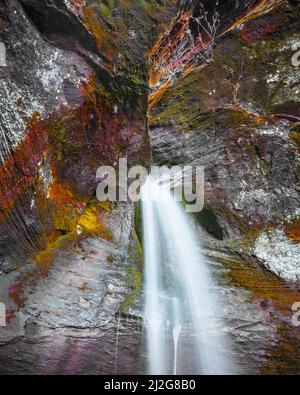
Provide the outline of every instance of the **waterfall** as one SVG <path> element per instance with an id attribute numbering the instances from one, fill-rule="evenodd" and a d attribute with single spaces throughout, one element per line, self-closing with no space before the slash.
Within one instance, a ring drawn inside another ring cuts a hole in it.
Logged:
<path id="1" fill-rule="evenodd" d="M 147 329 L 147 341 L 149 366 L 148 370 L 149 374 L 232 374 L 232 364 L 228 355 L 223 359 L 222 354 L 230 348 L 225 334 L 215 329 L 220 326 L 220 319 L 215 318 L 214 311 L 215 300 L 213 289 L 213 283 L 207 265 L 203 256 L 189 216 L 185 212 L 181 204 L 177 202 L 168 188 L 159 184 L 149 176 L 141 190 L 142 204 L 145 270 L 144 292 L 145 296 L 144 312 Z"/>

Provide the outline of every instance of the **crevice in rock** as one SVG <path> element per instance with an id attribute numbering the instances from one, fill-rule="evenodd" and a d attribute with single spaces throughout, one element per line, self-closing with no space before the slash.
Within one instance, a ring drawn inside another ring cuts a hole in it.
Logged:
<path id="1" fill-rule="evenodd" d="M 219 223 L 217 218 L 213 212 L 207 208 L 204 208 L 201 212 L 197 213 L 195 213 L 195 217 L 200 224 L 204 227 L 207 232 L 215 238 L 219 240 L 223 240 L 224 238 L 224 232 Z"/>

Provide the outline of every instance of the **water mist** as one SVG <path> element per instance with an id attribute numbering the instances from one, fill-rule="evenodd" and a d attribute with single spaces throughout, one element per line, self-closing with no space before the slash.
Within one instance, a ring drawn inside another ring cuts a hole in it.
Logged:
<path id="1" fill-rule="evenodd" d="M 229 357 L 221 358 L 221 353 L 230 347 L 225 334 L 219 336 L 214 334 L 213 327 L 215 320 L 214 308 L 215 302 L 213 291 L 213 284 L 206 261 L 203 256 L 189 216 L 180 203 L 176 201 L 170 190 L 149 177 L 142 188 L 142 202 L 145 272 L 145 303 L 144 312 L 147 329 L 148 360 L 149 364 L 148 374 L 229 374 L 233 373 L 232 364 Z"/>

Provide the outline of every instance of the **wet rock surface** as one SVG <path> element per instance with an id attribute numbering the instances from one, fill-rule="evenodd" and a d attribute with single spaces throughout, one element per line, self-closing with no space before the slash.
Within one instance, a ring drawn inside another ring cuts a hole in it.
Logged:
<path id="1" fill-rule="evenodd" d="M 1 130 L 0 208 L 0 259 L 1 303 L 5 303 L 7 327 L 1 329 L 0 373 L 113 373 L 117 368 L 124 373 L 134 373 L 136 368 L 136 339 L 128 337 L 120 346 L 119 353 L 128 351 L 128 357 L 121 358 L 120 368 L 114 366 L 116 330 L 119 314 L 125 314 L 140 290 L 140 274 L 135 261 L 140 259 L 137 246 L 133 247 L 135 257 L 128 261 L 128 249 L 136 238 L 131 238 L 133 209 L 130 205 L 124 210 L 109 204 L 100 204 L 95 198 L 97 184 L 96 171 L 101 164 L 114 165 L 119 157 L 127 157 L 129 164 L 148 164 L 151 156 L 147 126 L 147 105 L 148 77 L 146 52 L 151 46 L 173 11 L 173 2 L 127 2 L 2 0 L 0 4 L 0 40 L 6 47 L 7 67 L 0 68 L 1 102 L 0 126 Z M 135 320 L 127 319 L 126 325 L 135 327 Z M 90 355 L 102 354 L 99 360 Z"/>
<path id="2" fill-rule="evenodd" d="M 154 163 L 162 165 L 196 165 L 205 167 L 205 210 L 196 218 L 207 230 L 202 237 L 206 255 L 214 268 L 221 298 L 220 305 L 233 340 L 235 356 L 243 373 L 281 374 L 299 374 L 299 330 L 292 325 L 292 306 L 299 300 L 299 240 L 298 236 L 299 220 L 299 146 L 297 137 L 299 102 L 299 70 L 292 65 L 292 46 L 299 35 L 299 22 L 289 6 L 285 5 L 279 9 L 257 20 L 244 24 L 237 30 L 225 36 L 216 43 L 213 63 L 201 69 L 196 68 L 167 90 L 149 113 Z"/>
<path id="3" fill-rule="evenodd" d="M 113 374 L 146 373 L 145 328 L 142 317 L 142 261 L 139 241 L 133 225 L 134 209 L 131 205 L 104 206 L 95 201 L 96 171 L 101 164 L 114 164 L 119 156 L 126 155 L 130 164 L 149 164 L 151 155 L 147 129 L 148 51 L 175 14 L 173 1 L 132 2 L 1 0 L 0 41 L 6 43 L 9 67 L 0 69 L 0 128 L 1 132 L 0 207 L 0 301 L 7 306 L 7 328 L 0 328 L 0 374 Z M 249 21 L 220 38 L 214 51 L 214 62 L 177 79 L 152 108 L 149 115 L 153 160 L 157 164 L 189 164 L 205 166 L 206 194 L 205 213 L 196 219 L 203 225 L 196 228 L 214 275 L 219 301 L 215 311 L 227 325 L 220 327 L 218 317 L 210 336 L 229 333 L 238 374 L 300 374 L 299 329 L 292 325 L 292 304 L 300 301 L 299 280 L 299 70 L 292 65 L 292 46 L 299 35 L 298 9 L 283 3 L 282 7 L 260 18 Z M 193 352 L 187 342 L 186 350 Z"/>
<path id="4" fill-rule="evenodd" d="M 227 238 L 245 238 L 259 233 L 265 228 L 282 229 L 287 237 L 286 243 L 295 243 L 294 249 L 298 250 L 299 245 L 296 235 L 292 236 L 288 229 L 296 225 L 299 218 L 299 146 L 297 140 L 297 118 L 294 119 L 295 109 L 299 108 L 299 76 L 298 69 L 292 65 L 291 59 L 293 55 L 292 44 L 299 33 L 299 22 L 290 14 L 291 10 L 287 7 L 273 14 L 290 23 L 284 23 L 276 29 L 276 33 L 267 35 L 263 41 L 257 41 L 255 35 L 249 43 L 243 37 L 250 28 L 247 24 L 238 31 L 225 36 L 216 46 L 214 54 L 214 63 L 201 70 L 196 69 L 189 74 L 168 90 L 152 111 L 150 122 L 154 162 L 162 164 L 191 164 L 205 167 L 206 197 L 206 208 L 215 215 Z M 297 254 L 292 254 L 291 258 L 297 267 Z M 298 278 L 295 272 L 286 278 Z M 264 17 L 266 23 L 272 17 L 268 15 Z M 276 112 L 279 108 L 285 108 L 285 112 Z"/>
<path id="5" fill-rule="evenodd" d="M 146 54 L 173 11 L 173 7 L 168 1 L 162 6 L 154 0 L 147 5 L 134 2 L 120 2 L 104 3 L 95 1 L 0 1 L 0 41 L 6 46 L 7 67 L 0 67 L 1 101 L 0 123 L 1 127 L 1 172 L 0 179 L 1 191 L 0 268 L 8 272 L 27 262 L 61 236 L 73 232 L 83 212 L 94 195 L 97 187 L 96 173 L 101 164 L 112 165 L 121 157 L 127 157 L 129 164 L 149 164 L 150 154 L 147 120 L 148 71 Z"/>
<path id="6" fill-rule="evenodd" d="M 139 351 L 142 343 L 142 322 L 137 315 L 132 314 L 126 302 L 136 297 L 136 279 L 133 274 L 138 271 L 129 249 L 137 248 L 134 241 L 132 231 L 132 210 L 127 205 L 113 212 L 110 223 L 114 229 L 113 242 L 97 239 L 87 239 L 79 241 L 72 247 L 72 251 L 57 251 L 50 271 L 47 276 L 39 275 L 34 282 L 34 265 L 25 267 L 20 271 L 1 278 L 1 299 L 9 309 L 18 309 L 8 321 L 7 327 L 0 329 L 0 374 L 110 374 L 114 373 L 135 374 L 138 368 Z M 8 296 L 17 291 L 19 298 L 23 301 L 22 306 L 17 306 Z M 17 290 L 19 282 L 23 279 L 22 287 Z"/>

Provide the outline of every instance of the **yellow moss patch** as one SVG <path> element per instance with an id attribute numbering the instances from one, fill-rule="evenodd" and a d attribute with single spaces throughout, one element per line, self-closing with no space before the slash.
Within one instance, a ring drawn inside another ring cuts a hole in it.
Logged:
<path id="1" fill-rule="evenodd" d="M 107 220 L 106 215 L 110 208 L 109 204 L 103 203 L 94 202 L 89 204 L 82 215 L 79 219 L 77 223 L 77 229 L 79 229 L 86 234 L 96 237 L 99 236 L 107 240 L 112 241 L 112 235 L 107 226 Z"/>
<path id="2" fill-rule="evenodd" d="M 74 253 L 76 251 L 72 251 L 72 247 L 76 238 L 76 233 L 69 233 L 68 235 L 62 236 L 58 238 L 53 234 L 49 235 L 49 239 L 45 241 L 45 248 L 41 251 L 35 256 L 34 261 L 39 269 L 42 275 L 46 276 L 49 270 L 53 263 L 56 256 L 56 252 L 60 250 L 67 251 Z"/>
<path id="3" fill-rule="evenodd" d="M 84 228 L 88 231 L 94 231 L 96 230 L 100 227 L 100 223 L 98 215 L 98 210 L 93 206 L 89 206 L 85 211 L 83 215 L 79 218 L 78 225 Z"/>

